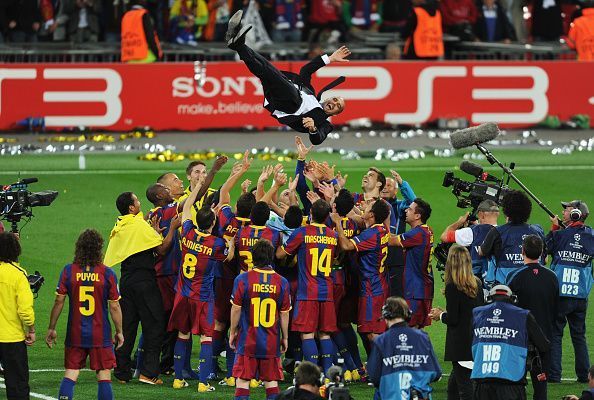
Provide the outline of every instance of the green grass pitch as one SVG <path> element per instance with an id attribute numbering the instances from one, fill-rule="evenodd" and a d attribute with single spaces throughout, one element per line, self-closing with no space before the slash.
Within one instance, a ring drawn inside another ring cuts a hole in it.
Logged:
<path id="1" fill-rule="evenodd" d="M 150 208 L 144 194 L 146 187 L 165 171 L 173 171 L 183 178 L 186 162 L 168 163 L 138 161 L 135 154 L 87 154 L 87 171 L 78 171 L 78 155 L 73 154 L 6 156 L 0 157 L 0 184 L 8 184 L 17 180 L 19 171 L 23 171 L 21 177 L 37 176 L 40 182 L 29 186 L 32 191 L 51 189 L 59 191 L 59 196 L 51 207 L 34 208 L 35 218 L 21 230 L 23 253 L 21 264 L 30 272 L 38 270 L 46 277 L 46 283 L 35 303 L 38 342 L 29 350 L 32 392 L 55 398 L 62 375 L 61 371 L 42 371 L 63 369 L 63 341 L 67 317 L 64 312 L 58 325 L 59 345 L 52 350 L 48 349 L 43 342 L 54 297 L 54 288 L 61 268 L 72 259 L 75 240 L 82 229 L 89 227 L 97 228 L 107 238 L 116 218 L 115 198 L 120 192 L 132 190 L 138 194 L 145 212 Z M 580 198 L 592 203 L 594 199 L 594 158 L 592 153 L 577 153 L 565 156 L 553 156 L 546 150 L 493 150 L 494 154 L 504 162 L 516 161 L 516 174 L 537 196 L 555 212 L 560 212 L 560 202 Z M 459 177 L 470 181 L 470 177 L 455 169 L 462 159 L 461 153 L 451 158 L 428 157 L 420 160 L 407 160 L 398 162 L 366 160 L 341 161 L 336 155 L 314 154 L 313 158 L 336 164 L 338 170 L 349 175 L 347 186 L 353 192 L 359 189 L 362 176 L 370 165 L 378 166 L 387 174 L 390 168 L 397 170 L 412 186 L 417 195 L 429 201 L 433 208 L 433 214 L 429 221 L 437 237 L 445 227 L 464 212 L 455 207 L 455 198 L 441 184 L 445 170 L 454 170 Z M 217 387 L 217 392 L 199 395 L 195 386 L 175 391 L 171 388 L 172 378 L 166 378 L 164 387 L 150 387 L 134 382 L 127 385 L 113 384 L 116 399 L 187 398 L 231 399 L 233 390 Z M 584 386 L 574 383 L 573 352 L 567 330 L 564 337 L 563 377 L 567 380 L 562 383 L 549 386 L 549 399 L 558 399 L 569 393 L 580 394 Z M 95 375 L 89 371 L 83 371 L 75 390 L 77 399 L 90 399 L 96 397 Z M 443 358 L 445 335 L 445 326 L 440 323 L 427 328 L 439 358 Z M 372 399 L 373 389 L 361 384 L 353 384 L 350 389 L 355 399 Z M 548 216 L 533 202 L 532 222 L 543 224 L 547 232 L 549 227 Z M 444 306 L 444 300 L 440 290 L 443 286 L 439 272 L 435 271 L 436 293 L 434 305 Z M 434 399 L 445 399 L 447 376 L 434 385 Z M 593 318 L 591 309 L 588 315 L 588 340 L 591 354 L 594 347 Z M 245 176 L 255 182 L 263 161 L 255 159 L 251 171 Z M 222 184 L 230 169 L 230 162 L 217 177 L 214 186 Z M 254 389 L 252 398 L 264 399 L 264 389 Z M 443 373 L 449 373 L 452 365 L 442 362 Z M 285 171 L 293 171 L 294 161 L 285 163 Z M 197 361 L 198 343 L 193 354 L 194 366 Z M 491 168 L 490 173 L 500 175 L 499 169 Z M 479 161 L 484 167 L 487 161 Z"/>

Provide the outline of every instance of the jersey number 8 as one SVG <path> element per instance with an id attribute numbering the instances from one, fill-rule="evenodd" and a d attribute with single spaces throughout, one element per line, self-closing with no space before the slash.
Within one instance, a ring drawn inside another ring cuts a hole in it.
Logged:
<path id="1" fill-rule="evenodd" d="M 195 267 L 197 263 L 197 259 L 196 256 L 190 253 L 187 253 L 184 258 L 184 262 L 182 266 L 182 270 L 183 274 L 186 278 L 191 279 L 195 276 Z"/>

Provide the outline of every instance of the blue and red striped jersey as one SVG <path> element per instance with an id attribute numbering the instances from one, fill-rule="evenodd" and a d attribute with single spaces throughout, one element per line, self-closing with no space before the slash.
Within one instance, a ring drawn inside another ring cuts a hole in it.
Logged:
<path id="1" fill-rule="evenodd" d="M 383 224 L 375 224 L 366 229 L 358 235 L 350 240 L 355 246 L 357 253 L 357 261 L 360 279 L 360 297 L 369 296 L 383 296 L 389 294 L 388 273 L 385 269 L 385 261 L 387 257 L 390 235 Z"/>
<path id="2" fill-rule="evenodd" d="M 367 205 L 368 202 L 377 200 L 379 198 L 371 198 L 366 200 L 364 194 L 365 193 L 353 193 L 353 197 L 355 205 L 356 206 L 363 205 Z"/>
<path id="3" fill-rule="evenodd" d="M 312 223 L 306 226 L 295 229 L 282 249 L 289 255 L 297 254 L 298 272 L 298 286 L 296 300 L 333 301 L 332 263 L 336 255 L 338 240 L 338 235 L 335 231 L 323 224 Z"/>
<path id="4" fill-rule="evenodd" d="M 218 214 L 218 222 L 216 230 L 216 236 L 218 236 L 228 240 L 232 239 L 236 234 L 240 227 L 248 225 L 251 222 L 249 218 L 237 217 L 229 205 L 226 204 L 221 207 Z"/>
<path id="5" fill-rule="evenodd" d="M 182 258 L 183 262 L 180 269 L 177 283 L 176 292 L 183 296 L 202 301 L 209 301 L 214 299 L 213 283 L 215 270 L 220 269 L 224 260 L 227 258 L 228 252 L 227 242 L 223 239 L 216 236 L 198 231 L 192 220 L 185 220 L 182 225 Z"/>
<path id="6" fill-rule="evenodd" d="M 156 276 L 177 276 L 181 262 L 181 252 L 179 231 L 176 230 L 173 237 L 171 247 L 165 256 L 156 255 L 155 266 Z M 151 210 L 148 215 L 149 222 L 154 217 L 160 220 L 159 224 L 160 228 L 165 228 L 162 233 L 163 237 L 167 236 L 169 232 L 171 221 L 178 213 L 178 203 L 172 203 L 162 207 L 158 207 Z"/>
<path id="7" fill-rule="evenodd" d="M 281 241 L 280 232 L 277 231 L 265 226 L 250 225 L 240 227 L 235 237 L 235 247 L 238 257 L 237 259 L 240 272 L 244 272 L 253 268 L 252 255 L 252 248 L 259 239 L 266 239 L 270 241 L 275 249 L 279 246 Z"/>
<path id="8" fill-rule="evenodd" d="M 221 237 L 227 240 L 233 240 L 237 232 L 240 227 L 248 225 L 251 222 L 249 218 L 236 217 L 229 205 L 225 205 L 221 207 L 218 215 L 217 232 L 218 230 L 217 236 Z M 232 261 L 224 262 L 222 268 L 215 271 L 215 277 L 223 279 L 234 279 L 238 273 L 238 263 L 236 257 Z"/>
<path id="9" fill-rule="evenodd" d="M 345 285 L 347 269 L 353 262 L 353 256 L 352 252 L 347 252 L 341 251 L 335 261 L 334 260 L 332 277 L 335 285 Z M 351 219 L 347 217 L 342 217 L 341 224 L 346 237 L 350 239 L 357 235 L 359 233 L 359 229 L 356 223 Z M 335 230 L 335 225 L 332 223 L 331 227 Z"/>
<path id="10" fill-rule="evenodd" d="M 108 317 L 108 301 L 117 301 L 120 297 L 117 281 L 117 277 L 113 269 L 103 265 L 81 267 L 77 264 L 68 264 L 62 270 L 55 294 L 62 295 L 67 295 L 69 299 L 69 311 L 65 346 L 70 347 L 91 348 L 112 347 L 111 328 Z"/>
<path id="11" fill-rule="evenodd" d="M 281 322 L 280 313 L 291 311 L 291 301 L 288 281 L 277 273 L 270 267 L 254 268 L 242 274 L 235 278 L 231 301 L 234 305 L 242 307 L 241 313 L 236 352 L 238 354 L 256 358 L 271 358 L 280 357 L 280 342 Z"/>
<path id="12" fill-rule="evenodd" d="M 433 241 L 433 233 L 430 227 L 426 225 L 420 225 L 398 236 L 401 243 L 404 248 L 405 266 L 403 275 L 404 295 L 405 299 L 432 299 L 434 292 L 434 281 L 431 260 Z"/>

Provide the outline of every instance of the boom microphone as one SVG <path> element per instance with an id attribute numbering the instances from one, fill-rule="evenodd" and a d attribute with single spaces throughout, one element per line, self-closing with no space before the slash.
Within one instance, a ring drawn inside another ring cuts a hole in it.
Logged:
<path id="1" fill-rule="evenodd" d="M 23 184 L 29 185 L 27 184 L 29 184 L 38 182 L 38 178 L 34 177 L 30 178 L 25 178 L 21 179 L 18 183 Z"/>
<path id="2" fill-rule="evenodd" d="M 472 127 L 456 131 L 450 135 L 450 143 L 454 149 L 459 149 L 491 141 L 499 135 L 499 131 L 498 126 L 494 123 L 487 123 L 474 127 Z"/>
<path id="3" fill-rule="evenodd" d="M 483 181 L 490 181 L 499 183 L 500 179 L 495 176 L 489 174 L 485 172 L 481 166 L 475 163 L 468 161 L 463 161 L 460 165 L 460 170 L 479 179 Z"/>
<path id="4" fill-rule="evenodd" d="M 337 383 L 341 382 L 342 378 L 342 374 L 343 372 L 341 367 L 339 366 L 333 366 L 328 369 L 327 373 L 327 377 L 330 381 L 332 383 Z"/>

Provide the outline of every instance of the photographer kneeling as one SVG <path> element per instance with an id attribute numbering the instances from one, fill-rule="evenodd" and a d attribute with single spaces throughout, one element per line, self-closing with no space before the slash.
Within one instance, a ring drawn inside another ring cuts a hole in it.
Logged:
<path id="1" fill-rule="evenodd" d="M 29 372 L 26 346 L 32 345 L 35 341 L 35 330 L 34 325 L 35 319 L 33 307 L 33 295 L 27 277 L 27 272 L 18 265 L 18 258 L 21 253 L 21 247 L 16 235 L 10 232 L 1 232 L 0 237 L 0 357 L 3 363 L 7 400 L 14 400 L 29 399 Z"/>
<path id="2" fill-rule="evenodd" d="M 324 400 L 319 394 L 320 387 L 322 386 L 323 375 L 319 367 L 311 362 L 305 361 L 300 363 L 295 372 L 294 384 L 295 386 L 284 391 L 278 395 L 277 400 Z"/>
<path id="3" fill-rule="evenodd" d="M 370 379 L 377 389 L 382 400 L 421 399 L 430 399 L 432 390 L 430 383 L 438 380 L 441 376 L 441 370 L 430 340 L 428 334 L 421 330 L 408 327 L 407 321 L 412 316 L 407 303 L 404 299 L 397 297 L 389 297 L 382 308 L 382 315 L 389 329 L 384 333 L 378 336 L 373 342 L 367 365 L 367 370 Z"/>

